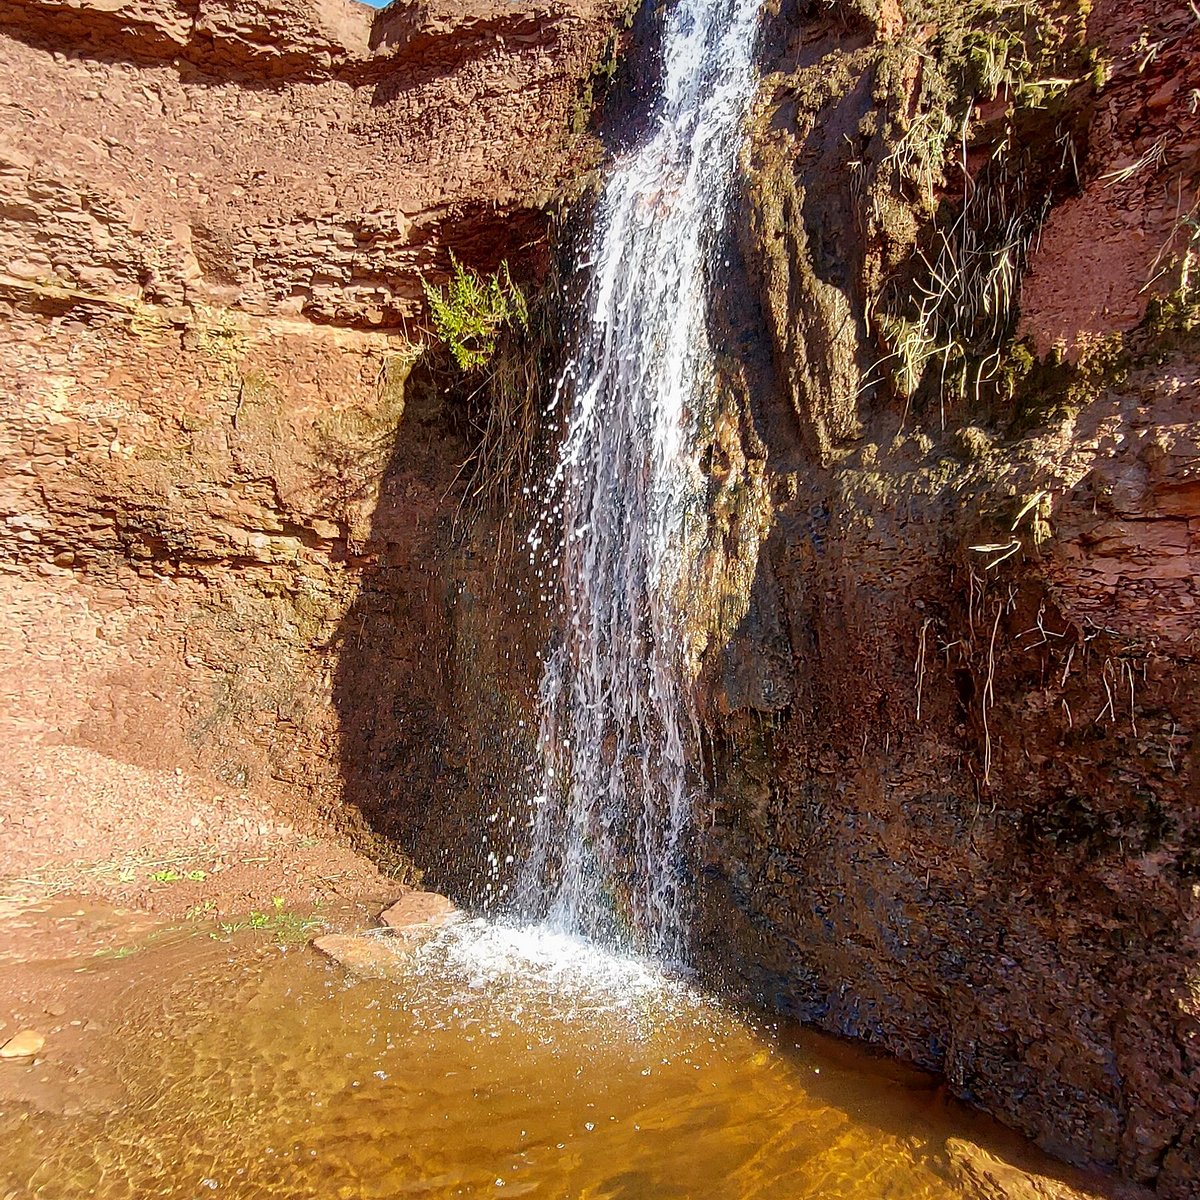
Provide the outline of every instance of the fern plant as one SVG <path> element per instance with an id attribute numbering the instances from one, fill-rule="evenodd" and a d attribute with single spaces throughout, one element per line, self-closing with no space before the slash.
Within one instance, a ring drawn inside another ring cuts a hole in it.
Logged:
<path id="1" fill-rule="evenodd" d="M 451 253 L 452 275 L 443 289 L 422 280 L 434 328 L 438 337 L 449 349 L 457 365 L 466 373 L 484 366 L 495 353 L 498 337 L 506 325 L 516 323 L 523 329 L 527 327 L 528 311 L 525 297 L 512 279 L 506 262 L 502 262 L 495 273 L 486 277 L 473 269 L 465 267 Z"/>

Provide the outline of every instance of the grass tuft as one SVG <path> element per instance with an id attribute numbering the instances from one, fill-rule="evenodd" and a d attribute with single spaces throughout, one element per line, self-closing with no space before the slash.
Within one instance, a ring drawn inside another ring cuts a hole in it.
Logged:
<path id="1" fill-rule="evenodd" d="M 524 296 L 512 279 L 505 261 L 492 276 L 484 276 L 472 268 L 465 267 L 451 253 L 452 275 L 443 289 L 422 281 L 435 332 L 448 349 L 461 370 L 471 372 L 483 367 L 494 356 L 501 332 L 512 324 L 524 329 L 528 323 L 528 310 Z"/>

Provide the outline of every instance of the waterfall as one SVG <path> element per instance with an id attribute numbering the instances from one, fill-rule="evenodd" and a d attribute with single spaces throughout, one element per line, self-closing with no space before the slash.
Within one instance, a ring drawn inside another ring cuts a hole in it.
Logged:
<path id="1" fill-rule="evenodd" d="M 709 274 L 734 172 L 742 126 L 754 86 L 753 54 L 760 0 L 678 0 L 665 20 L 661 93 L 647 138 L 614 166 L 601 195 L 584 261 L 589 278 L 574 351 L 560 383 L 555 404 L 565 406 L 566 422 L 558 459 L 530 538 L 531 557 L 556 617 L 556 633 L 544 656 L 540 703 L 544 784 L 533 802 L 530 851 L 514 891 L 519 914 L 610 945 L 679 962 L 684 953 L 687 915 L 686 844 L 693 805 L 696 722 L 687 649 L 689 579 L 706 522 L 705 480 L 700 467 L 701 433 L 713 401 L 712 357 L 706 321 Z"/>

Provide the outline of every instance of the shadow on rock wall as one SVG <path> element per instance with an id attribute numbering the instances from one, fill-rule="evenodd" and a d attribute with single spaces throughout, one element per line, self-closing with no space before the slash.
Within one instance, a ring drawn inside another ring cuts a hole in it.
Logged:
<path id="1" fill-rule="evenodd" d="M 871 107 L 873 92 L 861 86 L 826 93 L 829 70 L 784 92 L 777 119 L 752 130 L 740 242 L 750 270 L 716 314 L 716 344 L 742 347 L 742 362 L 718 365 L 736 393 L 737 447 L 726 444 L 713 476 L 758 458 L 771 511 L 741 620 L 726 643 L 709 652 L 702 684 L 712 797 L 699 822 L 698 956 L 727 987 L 943 1074 L 954 1089 L 1066 1159 L 1106 1165 L 1174 1200 L 1192 1196 L 1200 1162 L 1197 1080 L 1200 828 L 1200 676 L 1194 649 L 1194 597 L 1179 582 L 1196 574 L 1181 520 L 1192 515 L 1195 409 L 1195 340 L 1126 337 L 1127 373 L 1088 382 L 1068 419 L 1049 410 L 1022 424 L 1019 406 L 968 398 L 940 413 L 941 394 L 904 399 L 873 383 L 862 282 L 822 268 L 864 260 L 864 238 L 843 217 L 854 199 L 841 131 Z M 772 329 L 773 372 L 763 368 L 761 336 L 747 322 Z M 821 60 L 810 43 L 802 62 Z"/>
<path id="2" fill-rule="evenodd" d="M 509 824 L 499 817 L 520 794 L 529 748 L 522 744 L 523 731 L 537 728 L 530 706 L 537 673 L 521 585 L 513 570 L 514 531 L 507 519 L 464 511 L 462 466 L 470 454 L 463 407 L 447 368 L 423 362 L 408 381 L 405 412 L 364 542 L 352 548 L 361 563 L 360 588 L 338 632 L 333 697 L 340 724 L 340 757 L 345 799 L 360 811 L 373 829 L 410 858 L 428 886 L 446 890 L 460 903 L 486 908 L 492 898 L 497 834 Z"/>

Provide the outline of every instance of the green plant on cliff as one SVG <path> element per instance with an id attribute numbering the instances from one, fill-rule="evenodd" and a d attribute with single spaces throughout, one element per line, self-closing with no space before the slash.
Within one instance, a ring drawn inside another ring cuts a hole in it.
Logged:
<path id="1" fill-rule="evenodd" d="M 561 368 L 562 339 L 560 321 L 563 284 L 558 274 L 558 263 L 552 259 L 545 280 L 530 296 L 521 320 L 509 323 L 497 338 L 495 350 L 485 369 L 468 378 L 470 386 L 459 389 L 472 449 L 458 472 L 463 485 L 458 528 L 467 529 L 473 516 L 487 507 L 507 518 L 533 500 L 535 490 L 527 486 L 532 479 L 545 477 L 545 455 L 552 434 L 542 412 L 547 398 L 551 395 Z M 557 227 L 552 238 L 561 239 L 564 231 Z M 561 213 L 552 220 L 561 221 Z"/>
<path id="2" fill-rule="evenodd" d="M 435 332 L 449 350 L 459 368 L 468 373 L 483 366 L 494 356 L 501 331 L 511 324 L 526 328 L 528 320 L 527 304 L 521 291 L 512 279 L 506 262 L 502 262 L 496 272 L 488 277 L 464 265 L 451 253 L 452 274 L 444 289 L 422 281 Z"/>
<path id="3" fill-rule="evenodd" d="M 1002 380 L 1003 352 L 1015 325 L 1017 292 L 1028 249 L 1041 223 L 1043 209 L 1006 182 L 986 175 L 970 187 L 953 222 L 931 231 L 927 246 L 918 248 L 913 259 L 917 269 L 904 299 L 891 311 L 883 305 L 873 315 L 887 356 L 883 361 L 897 393 L 910 400 L 926 378 L 933 378 L 945 424 L 944 403 L 948 395 L 960 401 Z"/>
<path id="4" fill-rule="evenodd" d="M 883 52 L 875 92 L 886 113 L 882 143 L 887 148 L 864 191 L 866 224 L 891 251 L 880 274 L 869 282 L 868 313 L 883 355 L 877 367 L 896 393 L 910 401 L 919 391 L 937 403 L 944 427 L 947 402 L 988 401 L 1006 391 L 1005 358 L 1016 325 L 1016 300 L 1027 253 L 1057 190 L 1074 184 L 1076 115 L 1090 89 L 1095 66 L 1081 38 L 1087 6 L 1064 6 L 1052 0 L 914 0 L 909 29 L 935 29 L 929 41 L 899 43 Z"/>
<path id="5" fill-rule="evenodd" d="M 1051 99 L 1062 94 L 1079 81 L 1080 61 L 1074 62 L 1075 71 L 1055 74 L 1055 67 L 1063 63 L 1063 47 L 1070 44 L 1071 21 L 1035 0 L 1002 1 L 993 7 L 986 4 L 981 14 L 987 21 L 985 26 L 968 29 L 963 36 L 963 49 L 968 67 L 968 82 L 973 94 L 988 100 L 1004 95 L 1014 108 L 1042 108 Z"/>
<path id="6" fill-rule="evenodd" d="M 1175 323 L 1188 332 L 1194 330 L 1200 322 L 1200 201 L 1189 210 L 1179 217 L 1158 257 L 1158 267 L 1151 285 L 1163 277 L 1173 283 L 1160 303 L 1161 316 L 1175 319 Z"/>

